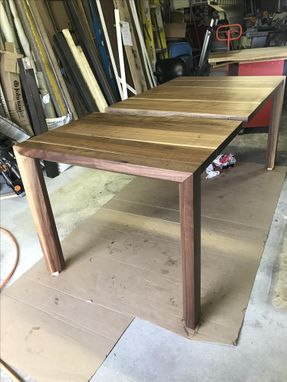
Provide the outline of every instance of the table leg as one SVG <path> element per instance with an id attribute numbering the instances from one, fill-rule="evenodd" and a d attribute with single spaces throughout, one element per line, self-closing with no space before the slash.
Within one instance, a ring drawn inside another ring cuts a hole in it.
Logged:
<path id="1" fill-rule="evenodd" d="M 268 170 L 273 170 L 275 164 L 277 147 L 279 134 L 279 129 L 282 110 L 283 102 L 285 87 L 285 81 L 283 81 L 281 85 L 277 88 L 275 93 L 273 97 L 273 105 L 271 119 L 269 127 L 268 141 L 267 146 L 267 161 L 266 166 Z"/>
<path id="2" fill-rule="evenodd" d="M 64 268 L 65 264 L 54 218 L 47 190 L 40 165 L 39 160 L 24 156 L 17 152 L 17 146 L 14 150 L 16 158 L 24 185 L 26 194 L 30 207 L 40 242 L 45 258 L 48 271 L 54 274 L 58 273 Z"/>
<path id="3" fill-rule="evenodd" d="M 201 278 L 201 261 L 200 257 L 201 247 L 201 181 L 200 172 L 192 175 L 179 185 L 180 189 L 180 208 L 181 230 L 182 271 L 183 275 L 183 314 L 185 322 L 187 328 L 195 329 L 200 317 L 200 300 Z"/>

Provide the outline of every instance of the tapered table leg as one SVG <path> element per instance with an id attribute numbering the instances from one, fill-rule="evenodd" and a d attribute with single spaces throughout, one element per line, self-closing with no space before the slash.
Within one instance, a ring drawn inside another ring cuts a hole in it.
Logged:
<path id="1" fill-rule="evenodd" d="M 17 150 L 15 146 L 14 151 L 24 185 L 26 194 L 30 207 L 40 242 L 45 258 L 48 271 L 54 274 L 58 273 L 64 268 L 65 264 L 54 218 L 46 187 L 39 160 L 24 156 L 22 156 Z"/>
<path id="2" fill-rule="evenodd" d="M 277 147 L 279 134 L 279 129 L 282 110 L 283 102 L 285 87 L 285 81 L 282 81 L 282 83 L 277 89 L 273 97 L 273 106 L 270 124 L 269 126 L 269 130 L 267 148 L 267 161 L 266 166 L 268 170 L 273 170 L 275 164 Z"/>
<path id="3" fill-rule="evenodd" d="M 181 233 L 182 268 L 183 276 L 183 308 L 185 324 L 187 328 L 195 329 L 199 321 L 200 315 L 200 300 L 201 278 L 201 261 L 200 257 L 201 249 L 201 182 L 200 173 L 196 173 L 188 178 L 182 183 L 180 183 L 180 211 Z"/>

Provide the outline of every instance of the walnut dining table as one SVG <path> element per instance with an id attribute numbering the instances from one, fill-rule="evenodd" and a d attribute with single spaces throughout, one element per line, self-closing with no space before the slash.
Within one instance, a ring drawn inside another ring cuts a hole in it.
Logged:
<path id="1" fill-rule="evenodd" d="M 273 77 L 264 82 L 256 77 L 256 81 L 235 81 L 230 76 L 222 79 L 199 79 L 181 78 L 160 86 L 109 108 L 110 113 L 93 113 L 67 125 L 34 137 L 25 142 L 15 145 L 14 150 L 47 266 L 48 271 L 55 275 L 60 273 L 66 267 L 49 198 L 39 160 L 47 160 L 115 172 L 171 181 L 179 184 L 180 196 L 179 206 L 180 210 L 182 264 L 183 306 L 183 317 L 187 328 L 195 329 L 200 319 L 201 229 L 201 173 L 206 167 L 242 129 L 243 122 L 248 120 L 269 97 L 275 98 L 267 148 L 267 168 L 274 168 L 277 141 L 284 89 L 284 77 Z M 239 89 L 237 97 L 233 89 Z"/>
<path id="2" fill-rule="evenodd" d="M 108 108 L 108 111 L 114 113 L 124 113 L 140 115 L 167 116 L 177 115 L 201 118 L 224 119 L 240 120 L 246 123 L 271 99 L 273 99 L 273 110 L 269 126 L 268 151 L 268 157 L 267 168 L 271 170 L 274 166 L 275 153 L 277 145 L 280 120 L 282 108 L 285 86 L 285 76 L 240 76 L 242 77 L 233 76 L 219 77 L 216 76 L 212 77 L 180 77 L 121 102 L 114 104 Z"/>

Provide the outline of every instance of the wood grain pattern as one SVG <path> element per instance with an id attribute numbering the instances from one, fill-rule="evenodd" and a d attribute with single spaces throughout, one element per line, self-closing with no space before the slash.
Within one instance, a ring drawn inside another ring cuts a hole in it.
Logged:
<path id="1" fill-rule="evenodd" d="M 167 87 L 173 88 L 180 87 L 184 91 L 191 86 L 196 91 L 205 87 L 209 87 L 211 92 L 213 87 L 222 90 L 239 88 L 248 91 L 250 90 L 274 87 L 278 86 L 279 82 L 277 78 L 274 79 L 272 76 L 268 77 L 264 77 L 268 80 L 264 81 L 263 82 L 261 77 L 261 81 L 252 80 L 251 83 L 247 78 L 250 76 L 246 77 L 241 76 L 239 77 L 227 77 L 231 79 L 226 81 L 224 76 L 221 81 L 213 80 L 209 76 L 210 80 L 208 82 L 204 81 L 198 81 L 194 80 L 186 79 L 186 81 L 181 81 L 178 79 L 177 81 L 173 80 L 169 82 L 164 84 L 166 88 Z M 237 80 L 233 82 L 233 78 L 237 78 Z M 159 89 L 160 87 L 155 88 Z"/>
<path id="2" fill-rule="evenodd" d="M 184 85 L 185 84 L 190 85 L 195 84 L 200 85 L 203 87 L 210 87 L 211 84 L 215 84 L 221 88 L 224 83 L 224 86 L 230 83 L 232 83 L 234 87 L 241 87 L 241 83 L 245 81 L 245 85 L 242 86 L 250 87 L 255 86 L 263 83 L 269 86 L 277 86 L 282 80 L 285 76 L 239 76 L 241 77 L 235 76 L 211 76 L 199 77 L 201 76 L 196 77 L 190 76 L 192 77 L 187 77 L 181 76 L 183 77 L 178 77 L 164 84 L 160 85 L 160 87 L 173 85 L 178 84 Z"/>
<path id="3" fill-rule="evenodd" d="M 64 28 L 62 32 L 80 71 L 84 79 L 97 106 L 99 111 L 103 112 L 107 106 L 107 103 L 104 97 L 97 81 L 86 58 L 86 57 L 80 46 L 76 46 L 69 30 Z"/>
<path id="4" fill-rule="evenodd" d="M 68 157 L 74 164 L 73 157 L 84 156 L 92 161 L 99 159 L 102 161 L 123 162 L 130 165 L 129 174 L 133 165 L 160 168 L 189 173 L 201 168 L 217 154 L 238 132 L 241 128 L 241 122 L 233 121 L 218 121 L 177 117 L 160 118 L 156 117 L 139 117 L 135 116 L 94 113 L 70 124 L 36 137 L 20 145 L 23 155 L 29 156 L 29 149 L 37 147 L 46 152 L 44 157 L 59 158 L 63 163 Z M 42 153 L 38 158 L 44 158 Z"/>
<path id="5" fill-rule="evenodd" d="M 30 207 L 36 227 L 37 232 L 39 239 L 45 258 L 48 271 L 52 273 L 57 273 L 64 269 L 65 264 L 55 222 L 43 176 L 39 161 L 28 157 L 22 156 L 16 146 L 14 146 L 14 151 L 24 185 Z"/>
<path id="6" fill-rule="evenodd" d="M 211 89 L 198 86 L 195 90 L 193 86 L 189 86 L 185 85 L 184 92 L 182 87 L 176 86 L 167 86 L 163 88 L 154 88 L 149 91 L 144 93 L 137 97 L 137 99 L 146 99 L 155 100 L 170 99 L 184 101 L 200 101 L 205 103 L 207 99 L 207 92 L 212 92 L 213 102 L 227 102 L 236 104 L 241 103 L 246 103 L 246 98 L 248 97 L 248 103 L 255 103 L 262 102 L 270 93 L 270 87 L 266 87 L 258 89 L 258 87 L 248 88 L 248 95 L 246 95 L 246 90 L 243 86 L 239 88 L 229 87 L 231 88 L 225 87 L 223 92 L 223 87 L 214 87 Z"/>
<path id="7" fill-rule="evenodd" d="M 110 113 L 142 115 L 149 116 L 159 116 L 163 117 L 176 115 L 177 116 L 201 118 L 222 119 L 227 119 L 245 121 L 247 122 L 256 108 L 254 104 L 245 103 L 243 104 L 232 102 L 217 102 L 211 99 L 209 102 L 195 101 L 188 101 L 182 102 L 179 100 L 167 99 L 150 101 L 149 99 L 137 99 L 134 97 L 127 100 L 107 108 L 106 111 Z"/>
<path id="8" fill-rule="evenodd" d="M 273 97 L 273 105 L 271 118 L 268 136 L 267 151 L 267 157 L 266 166 L 268 170 L 273 170 L 275 164 L 278 141 L 280 122 L 283 105 L 285 86 L 285 80 L 281 85 L 277 87 L 276 91 Z"/>
<path id="9" fill-rule="evenodd" d="M 132 42 L 132 46 L 125 45 L 124 47 L 134 85 L 135 89 L 138 94 L 146 90 L 147 90 L 147 85 L 143 68 L 140 53 L 138 47 L 134 29 L 129 8 L 127 0 L 114 0 L 115 7 L 119 10 L 120 16 L 120 20 L 123 21 L 128 22 L 131 34 Z"/>
<path id="10" fill-rule="evenodd" d="M 179 185 L 180 191 L 180 211 L 181 233 L 182 268 L 183 280 L 183 314 L 185 323 L 188 328 L 195 329 L 199 322 L 200 314 L 200 300 L 201 278 L 201 262 L 200 258 L 201 246 L 201 211 L 201 182 L 200 173 L 195 173 Z"/>
<path id="11" fill-rule="evenodd" d="M 54 130 L 54 133 L 66 133 L 90 137 L 98 137 L 150 143 L 163 144 L 168 144 L 174 146 L 205 148 L 216 149 L 223 141 L 239 127 L 240 123 L 236 121 L 223 121 L 203 119 L 188 119 L 181 117 L 162 118 L 146 116 L 141 118 L 131 115 L 99 114 L 91 114 L 82 119 L 80 123 L 75 122 L 60 129 Z"/>
<path id="12" fill-rule="evenodd" d="M 287 59 L 287 49 L 286 45 L 281 47 L 273 47 L 259 48 L 238 50 L 226 52 L 211 53 L 209 56 L 208 62 L 212 65 L 225 62 L 226 63 L 254 62 L 259 61 L 265 61 L 277 59 Z"/>
<path id="13" fill-rule="evenodd" d="M 74 165 L 131 175 L 140 176 L 177 182 L 183 182 L 192 172 L 192 167 L 190 163 L 183 162 L 179 162 L 175 160 L 157 159 L 149 159 L 148 163 L 144 156 L 129 155 L 127 154 L 123 156 L 121 153 L 114 153 L 83 149 L 70 148 L 61 146 L 36 143 L 32 143 L 28 145 L 23 144 L 17 148 L 21 155 L 33 158 L 52 158 L 55 160 L 61 158 L 61 162 Z"/>
<path id="14" fill-rule="evenodd" d="M 106 111 L 113 113 L 120 113 L 150 115 L 173 116 L 171 115 L 189 116 L 199 118 L 214 118 L 247 121 L 251 118 L 261 105 L 272 95 L 274 91 L 284 80 L 284 76 L 275 76 L 271 78 L 258 77 L 179 77 L 157 88 L 151 89 L 139 95 L 111 106 Z"/>

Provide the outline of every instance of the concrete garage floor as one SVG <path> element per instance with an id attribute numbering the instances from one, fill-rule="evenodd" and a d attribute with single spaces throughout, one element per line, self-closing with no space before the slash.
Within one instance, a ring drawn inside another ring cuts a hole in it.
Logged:
<path id="1" fill-rule="evenodd" d="M 257 275 L 241 334 L 238 347 L 191 341 L 180 337 L 166 330 L 139 319 L 135 319 L 91 381 L 96 382 L 123 382 L 127 381 L 144 382 L 152 381 L 173 382 L 238 381 L 282 382 L 287 380 L 287 305 L 287 240 L 283 241 L 287 234 L 287 180 L 284 185 Z M 73 167 L 54 180 L 47 181 L 61 239 L 65 237 L 82 221 L 107 202 L 134 178 L 127 176 Z M 1 200 L 1 225 L 13 232 L 19 243 L 21 250 L 21 259 L 16 273 L 11 282 L 13 282 L 32 266 L 41 256 L 41 252 L 27 204 L 26 198 L 22 199 Z M 266 134 L 254 134 L 250 135 L 238 135 L 229 148 L 240 158 L 246 152 L 252 152 L 253 160 L 262 162 L 265 153 L 266 141 Z M 278 163 L 287 165 L 287 112 L 283 113 L 282 123 L 278 153 Z M 6 240 L 1 238 L 1 274 L 4 275 L 13 260 L 8 254 L 11 248 Z"/>

